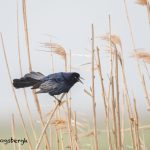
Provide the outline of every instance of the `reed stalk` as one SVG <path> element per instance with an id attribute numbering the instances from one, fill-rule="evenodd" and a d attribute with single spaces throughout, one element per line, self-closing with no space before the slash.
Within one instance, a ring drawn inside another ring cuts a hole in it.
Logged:
<path id="1" fill-rule="evenodd" d="M 115 72 L 116 86 L 116 109 L 117 123 L 118 129 L 117 130 L 118 134 L 117 132 L 118 136 L 118 149 L 122 149 L 121 140 L 121 131 L 120 116 L 120 109 L 119 94 L 119 83 L 118 79 L 119 81 L 118 76 L 118 53 L 116 48 L 115 50 L 115 64 L 116 62 L 115 67 Z"/>
<path id="2" fill-rule="evenodd" d="M 32 71 L 31 61 L 30 50 L 29 42 L 28 29 L 27 17 L 26 12 L 26 0 L 22 0 L 22 5 L 23 17 L 24 27 L 25 35 L 25 39 L 27 50 L 28 54 L 27 52 L 28 56 L 28 59 L 29 71 Z"/>
<path id="3" fill-rule="evenodd" d="M 110 81 L 109 88 L 112 87 L 111 90 L 112 88 L 112 104 L 113 118 L 114 131 L 115 139 L 114 137 L 115 141 L 115 147 L 117 147 L 117 131 L 116 116 L 115 112 L 116 106 L 114 92 L 114 83 L 113 79 L 114 81 L 113 76 L 113 61 L 114 63 L 113 56 L 113 52 L 111 38 L 111 31 L 112 33 L 111 24 L 111 17 L 109 14 L 108 18 L 109 30 L 109 45 L 111 54 L 110 55 Z M 110 142 L 109 147 L 110 150 L 114 148 L 112 148 L 112 143 L 110 143 L 111 141 Z M 109 99 L 109 95 L 108 96 L 108 101 Z M 107 93 L 109 94 L 109 92 Z"/>
<path id="4" fill-rule="evenodd" d="M 59 134 L 57 128 L 58 127 L 55 127 L 56 139 L 56 150 L 60 150 L 59 143 L 60 143 L 59 138 Z"/>
<path id="5" fill-rule="evenodd" d="M 125 73 L 125 69 L 123 55 L 122 50 L 121 52 L 122 56 L 120 57 L 120 61 L 122 72 L 123 87 L 123 91 L 125 98 L 124 96 L 126 103 L 127 110 L 128 114 L 128 117 L 130 125 L 130 129 L 131 135 L 133 146 L 135 149 L 135 141 L 133 132 L 134 130 L 133 125 L 133 121 L 134 117 L 133 116 L 133 112 L 131 106 L 130 98 L 129 95 L 127 82 Z"/>
<path id="6" fill-rule="evenodd" d="M 143 82 L 142 86 L 143 84 L 145 98 L 147 102 L 148 108 L 147 110 L 150 110 L 150 100 L 147 89 L 144 77 L 144 75 L 142 75 L 142 84 Z"/>
<path id="7" fill-rule="evenodd" d="M 116 105 L 114 93 L 114 80 L 113 75 L 111 79 L 111 83 L 112 87 L 111 85 L 112 89 L 112 109 L 113 123 L 113 130 L 114 138 L 115 146 L 116 150 L 118 149 L 117 138 L 118 140 L 117 135 L 117 126 L 116 115 L 115 110 L 116 112 Z"/>
<path id="8" fill-rule="evenodd" d="M 122 94 L 122 100 L 123 98 L 122 103 L 122 129 L 121 130 L 122 134 L 122 139 L 121 137 L 122 141 L 122 150 L 124 149 L 124 143 L 125 139 L 124 141 L 125 137 L 125 135 L 123 131 L 122 133 L 123 130 L 124 132 L 125 125 L 125 99 L 124 90 Z"/>
<path id="9" fill-rule="evenodd" d="M 3 52 L 6 66 L 7 68 L 8 75 L 11 87 L 15 101 L 17 106 L 17 110 L 18 110 L 21 121 L 22 126 L 26 137 L 29 143 L 29 149 L 32 150 L 32 146 L 28 133 L 26 129 L 25 123 L 23 118 L 19 104 L 16 94 L 16 93 L 12 84 L 12 79 L 10 71 L 10 68 L 8 62 L 5 48 L 3 40 L 3 37 L 1 33 L 0 34 L 1 40 Z"/>
<path id="10" fill-rule="evenodd" d="M 132 112 L 130 100 L 127 94 L 127 92 L 124 88 L 124 93 L 126 93 L 125 96 L 126 103 L 128 115 L 128 117 L 130 125 L 130 129 L 132 141 L 133 146 L 135 149 L 135 145 L 134 132 L 133 134 L 134 128 L 133 129 L 134 125 L 133 127 L 133 121 L 134 117 L 133 119 L 133 113 Z M 124 80 L 124 86 L 126 86 L 126 84 Z M 127 79 L 123 79 L 125 80 Z"/>
<path id="11" fill-rule="evenodd" d="M 14 140 L 16 137 L 16 130 L 15 125 L 14 114 L 12 114 L 11 120 L 11 124 L 12 128 L 11 126 L 12 136 Z M 17 145 L 18 144 L 14 143 L 13 142 L 14 150 L 17 150 Z"/>
<path id="12" fill-rule="evenodd" d="M 107 131 L 107 136 L 109 145 L 109 149 L 112 150 L 112 145 L 110 132 L 109 125 L 109 115 L 108 117 L 109 110 L 108 101 L 106 96 L 105 91 L 103 80 L 102 72 L 101 65 L 100 54 L 100 50 L 97 46 L 97 62 L 98 72 L 100 79 L 101 91 L 104 104 L 105 112 L 106 122 L 106 126 L 108 133 Z"/>
<path id="13" fill-rule="evenodd" d="M 58 127 L 57 129 L 57 124 L 55 127 L 57 140 L 57 148 L 62 150 L 64 150 L 64 144 L 62 130 L 60 126 L 60 130 Z M 57 113 L 56 112 L 56 117 L 58 120 L 61 119 L 61 115 L 60 108 L 59 106 Z M 60 144 L 61 144 L 61 148 L 60 149 Z M 55 105 L 57 105 L 56 103 Z"/>
<path id="14" fill-rule="evenodd" d="M 61 144 L 61 150 L 64 150 L 64 140 L 62 130 L 60 127 L 60 132 Z M 58 115 L 60 119 L 61 117 L 61 115 L 60 108 L 58 108 Z"/>
<path id="15" fill-rule="evenodd" d="M 46 132 L 46 130 L 51 120 L 59 106 L 59 104 L 57 104 L 53 110 L 53 111 L 47 121 L 42 131 L 42 133 L 41 133 L 36 146 L 35 149 L 36 150 L 38 150 L 40 145 L 45 132 Z M 60 100 L 62 100 L 65 95 L 65 93 L 61 96 Z"/>
<path id="16" fill-rule="evenodd" d="M 21 60 L 20 44 L 19 37 L 19 25 L 18 10 L 18 1 L 17 3 L 17 42 L 18 52 L 18 56 L 19 68 L 21 77 L 23 77 L 22 69 Z M 23 89 L 23 92 L 25 99 L 26 106 L 29 114 L 29 118 L 31 126 L 31 127 L 35 141 L 37 140 L 37 138 L 35 128 L 33 121 L 33 120 L 30 108 L 28 102 L 27 95 L 25 89 Z"/>
<path id="17" fill-rule="evenodd" d="M 95 60 L 94 55 L 94 50 L 95 52 L 94 47 L 94 27 L 92 23 L 92 55 L 91 53 L 92 57 L 92 61 L 91 59 L 92 63 L 92 71 L 91 69 L 92 73 L 91 79 L 92 83 L 91 87 L 92 89 L 92 94 L 91 92 L 92 96 L 92 104 L 93 108 L 92 106 L 93 110 L 93 119 L 94 133 L 94 144 L 95 142 L 94 146 L 95 144 L 95 149 L 98 150 L 98 143 L 97 132 L 96 117 L 96 107 L 95 94 L 94 79 L 95 79 L 94 68 L 94 58 Z"/>
<path id="18" fill-rule="evenodd" d="M 26 44 L 28 56 L 28 60 L 29 70 L 31 73 L 32 69 L 31 61 L 30 50 L 29 40 L 28 29 L 27 19 L 26 10 L 26 1 L 24 0 L 22 0 L 22 4 L 23 16 L 24 27 L 25 37 Z M 35 90 L 32 91 L 32 92 L 34 99 L 36 107 L 37 108 L 40 119 L 41 125 L 42 130 L 44 127 L 44 123 L 41 110 L 39 102 L 38 97 L 35 93 Z M 46 131 L 45 133 L 45 137 L 46 149 L 49 149 L 50 145 L 49 147 L 49 142 L 48 137 Z"/>
<path id="19" fill-rule="evenodd" d="M 135 118 L 135 121 L 134 119 L 135 125 L 135 132 L 136 142 L 137 150 L 141 150 L 142 149 L 141 146 L 140 138 L 139 129 L 139 119 L 137 109 L 135 96 L 134 98 L 134 112 L 135 116 L 134 114 Z"/>
<path id="20" fill-rule="evenodd" d="M 49 118 L 47 121 L 47 124 L 46 122 L 44 129 L 43 127 L 42 133 L 41 133 L 35 148 L 35 150 L 38 150 L 41 143 L 42 139 L 49 124 L 52 118 L 59 106 L 59 104 L 57 104 L 54 109 Z"/>
<path id="21" fill-rule="evenodd" d="M 131 37 L 132 45 L 133 48 L 136 52 L 136 49 L 133 35 L 132 28 L 129 16 L 127 6 L 126 0 L 124 0 L 125 11 L 128 23 L 129 27 L 130 37 Z M 133 121 L 130 120 L 130 123 L 132 136 L 133 146 L 135 150 L 136 144 L 135 146 L 135 141 L 133 133 Z M 141 82 L 142 80 L 142 76 L 140 66 L 137 60 L 136 61 L 137 65 L 139 74 L 141 79 Z M 144 87 L 144 83 L 142 82 L 142 86 L 145 94 L 148 92 L 144 90 L 146 90 Z"/>
<path id="22" fill-rule="evenodd" d="M 131 36 L 129 37 L 131 37 L 132 45 L 135 51 L 135 44 L 133 36 L 134 37 L 133 35 L 131 23 L 130 18 L 128 12 L 128 10 L 126 0 L 123 0 L 124 2 L 125 11 L 127 20 L 128 21 L 129 31 Z"/>
<path id="23" fill-rule="evenodd" d="M 53 136 L 52 127 L 50 125 L 49 129 L 50 141 L 50 150 L 53 150 Z"/>
<path id="24" fill-rule="evenodd" d="M 50 51 L 51 59 L 52 71 L 54 74 L 54 60 L 53 56 L 52 47 L 50 47 L 51 53 Z M 51 44 L 51 41 L 50 42 Z"/>
<path id="25" fill-rule="evenodd" d="M 146 0 L 146 4 L 147 2 L 146 6 L 147 10 L 147 13 L 149 25 L 150 28 L 150 5 L 148 0 Z"/>
<path id="26" fill-rule="evenodd" d="M 135 52 L 136 52 L 136 49 L 133 35 L 132 28 L 129 16 L 127 7 L 126 0 L 124 0 L 125 11 L 128 23 L 129 27 L 129 29 L 131 37 L 132 45 Z M 146 99 L 146 102 L 148 100 L 147 97 L 148 97 L 147 93 L 148 93 L 146 88 L 145 87 L 143 80 L 143 78 L 139 63 L 138 64 L 138 60 L 136 60 L 137 65 L 139 74 L 141 81 L 141 82 L 143 89 Z M 150 107 L 150 105 L 147 106 Z"/>
<path id="27" fill-rule="evenodd" d="M 70 145 L 69 143 L 70 147 L 70 150 L 73 150 L 73 146 L 72 148 L 73 145 L 72 132 L 71 117 L 71 101 L 68 97 L 68 94 L 66 94 L 66 100 L 67 98 L 66 106 L 67 104 L 67 109 L 68 113 L 67 111 L 68 115 L 68 125 L 69 133 Z M 67 56 L 66 54 L 64 59 L 65 65 L 65 72 L 67 72 Z"/>
<path id="28" fill-rule="evenodd" d="M 76 112 L 74 112 L 74 133 L 75 139 L 75 143 L 76 147 L 75 145 L 75 150 L 79 150 L 78 139 L 77 125 L 76 118 Z"/>

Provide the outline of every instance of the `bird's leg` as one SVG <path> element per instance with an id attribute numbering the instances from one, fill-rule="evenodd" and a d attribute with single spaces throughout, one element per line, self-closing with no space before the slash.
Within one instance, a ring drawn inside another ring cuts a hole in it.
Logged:
<path id="1" fill-rule="evenodd" d="M 61 99 L 60 101 L 57 97 L 53 96 L 58 102 L 60 106 L 61 103 Z"/>
<path id="2" fill-rule="evenodd" d="M 60 100 L 62 100 L 66 93 L 63 93 L 60 98 Z"/>
<path id="3" fill-rule="evenodd" d="M 54 98 L 58 101 L 59 105 L 61 104 L 61 100 L 62 100 L 66 93 L 63 93 L 60 98 L 61 99 L 59 99 L 53 95 Z"/>

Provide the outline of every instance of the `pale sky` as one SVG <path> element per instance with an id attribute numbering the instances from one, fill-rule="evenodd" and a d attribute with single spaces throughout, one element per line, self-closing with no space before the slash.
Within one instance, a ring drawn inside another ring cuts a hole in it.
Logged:
<path id="1" fill-rule="evenodd" d="M 68 53 L 70 49 L 73 54 L 84 54 L 91 55 L 86 49 L 91 49 L 91 25 L 93 22 L 95 29 L 95 35 L 98 36 L 102 35 L 108 32 L 108 15 L 111 15 L 112 32 L 120 37 L 122 41 L 123 48 L 126 66 L 126 71 L 129 83 L 129 88 L 134 91 L 135 95 L 137 96 L 138 104 L 142 108 L 146 106 L 145 101 L 143 97 L 143 93 L 139 87 L 141 82 L 136 79 L 138 79 L 135 61 L 129 56 L 133 48 L 131 42 L 124 6 L 123 0 L 81 0 L 32 0 L 33 1 L 27 0 L 27 8 L 28 26 L 30 46 L 32 63 L 34 71 L 39 71 L 47 75 L 51 73 L 51 64 L 50 55 L 47 53 L 36 51 L 42 48 L 39 42 L 46 42 L 50 41 L 59 43 L 65 48 Z M 16 0 L 0 0 L 0 31 L 3 35 L 5 45 L 8 57 L 12 78 L 16 78 L 20 77 L 18 61 L 17 46 L 17 30 L 16 15 L 17 9 L 16 4 Z M 127 3 L 132 25 L 136 48 L 143 48 L 149 50 L 150 48 L 150 30 L 147 18 L 147 13 L 145 8 L 134 3 L 135 1 L 127 0 Z M 1 58 L 0 62 L 1 74 L 0 95 L 1 99 L 0 112 L 0 118 L 8 115 L 10 120 L 10 114 L 16 110 L 16 105 L 10 87 L 5 63 L 1 46 L 0 47 L 0 52 Z M 85 71 L 82 69 L 77 70 L 72 70 L 78 72 L 85 78 L 84 85 L 78 84 L 74 86 L 72 90 L 73 100 L 72 102 L 73 110 L 85 113 L 86 112 L 92 109 L 92 102 L 89 97 L 83 93 L 84 88 L 88 89 L 90 85 L 89 81 L 90 77 L 90 72 Z M 27 52 L 25 46 L 23 28 L 21 1 L 18 0 L 19 23 L 20 41 L 21 53 L 23 69 L 24 74 L 28 72 L 27 57 Z M 52 98 L 47 94 L 41 94 L 39 97 L 41 106 L 43 111 L 53 104 Z M 77 67 L 82 64 L 90 61 L 90 57 L 81 57 L 73 56 L 72 61 L 73 66 Z M 98 112 L 103 113 L 103 102 L 100 98 L 100 94 L 99 85 L 96 83 L 97 107 Z M 24 114 L 26 113 L 23 94 L 22 90 L 18 90 L 16 91 L 20 105 Z M 59 56 L 54 57 L 55 69 L 56 72 L 63 71 L 62 65 L 63 61 Z M 31 111 L 36 114 L 35 106 L 32 98 L 30 89 L 27 89 Z M 104 51 L 102 60 L 108 62 L 109 60 L 109 55 Z M 105 48 L 103 43 L 100 39 L 96 40 L 96 44 Z M 109 71 L 104 63 L 102 67 L 106 76 Z"/>

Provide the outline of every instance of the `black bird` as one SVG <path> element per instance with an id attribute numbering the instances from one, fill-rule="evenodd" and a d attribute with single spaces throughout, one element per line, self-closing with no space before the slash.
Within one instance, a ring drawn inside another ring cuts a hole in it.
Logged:
<path id="1" fill-rule="evenodd" d="M 46 76 L 39 72 L 30 72 L 30 73 L 23 75 L 25 76 L 19 79 L 14 79 L 13 82 L 13 86 L 18 89 L 19 88 L 23 88 L 32 86 L 31 90 L 32 89 L 41 89 L 35 93 L 50 93 L 48 94 L 52 96 L 60 103 L 61 101 L 54 96 L 56 95 L 60 95 L 62 93 L 68 93 L 68 92 L 73 85 L 78 82 L 82 82 L 80 78 L 81 78 L 79 73 L 73 72 L 62 72 L 51 74 L 47 76 Z"/>

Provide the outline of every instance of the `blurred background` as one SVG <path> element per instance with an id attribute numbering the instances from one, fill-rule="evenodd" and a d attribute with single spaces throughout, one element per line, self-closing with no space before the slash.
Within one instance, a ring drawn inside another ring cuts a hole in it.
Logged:
<path id="1" fill-rule="evenodd" d="M 61 1 L 57 0 L 31 0 L 33 1 L 26 0 L 26 10 L 28 30 L 32 69 L 34 71 L 41 72 L 46 75 L 56 72 L 64 71 L 64 61 L 61 56 L 51 53 L 49 48 L 46 48 L 43 43 L 57 43 L 64 48 L 67 56 L 68 70 L 69 72 L 70 60 L 71 55 L 71 70 L 79 73 L 84 79 L 84 84 L 77 83 L 71 90 L 72 99 L 71 104 L 72 110 L 82 114 L 86 118 L 90 121 L 92 117 L 92 102 L 90 96 L 84 93 L 84 89 L 89 90 L 91 85 L 91 36 L 91 26 L 94 25 L 95 37 L 95 47 L 99 46 L 101 53 L 102 68 L 104 80 L 104 83 L 107 84 L 109 79 L 108 75 L 110 70 L 108 65 L 110 58 L 106 41 L 102 41 L 100 37 L 109 32 L 109 14 L 111 18 L 111 32 L 116 35 L 121 39 L 125 68 L 126 76 L 128 83 L 129 94 L 133 97 L 133 92 L 137 101 L 137 107 L 142 125 L 149 123 L 149 115 L 147 112 L 147 105 L 145 101 L 140 79 L 137 68 L 135 59 L 131 56 L 134 49 L 132 45 L 132 41 L 126 14 L 125 11 L 124 1 L 116 0 L 106 1 L 92 0 L 78 0 L 74 1 L 66 0 Z M 0 17 L 1 21 L 0 26 L 0 31 L 2 35 L 12 79 L 21 77 L 19 69 L 18 56 L 18 43 L 17 38 L 19 38 L 21 62 L 23 74 L 29 73 L 28 55 L 26 46 L 22 8 L 22 1 L 11 0 L 0 0 Z M 4 57 L 2 43 L 0 45 L 0 95 L 0 110 L 1 134 L 3 127 L 11 126 L 11 120 L 12 114 L 15 114 L 16 122 L 20 122 L 17 109 L 10 83 L 6 65 Z M 126 0 L 130 17 L 135 45 L 135 49 L 143 49 L 148 51 L 150 48 L 150 30 L 147 16 L 147 12 L 144 6 L 136 4 L 134 0 Z M 95 72 L 95 84 L 96 106 L 97 118 L 100 126 L 104 124 L 104 106 L 101 94 L 100 83 L 96 70 Z M 49 112 L 50 107 L 54 104 L 54 99 L 47 94 L 39 94 L 38 96 L 40 105 L 44 115 Z M 23 90 L 15 90 L 22 113 L 25 120 L 28 121 L 29 117 L 27 111 Z M 30 88 L 26 88 L 29 106 L 34 120 L 38 122 L 37 111 Z M 147 90 L 149 90 L 149 78 L 146 77 L 145 80 L 147 84 Z M 144 74 L 143 64 L 140 64 Z M 19 35 L 17 35 L 17 30 L 19 31 Z M 52 58 L 53 60 L 53 67 L 52 64 Z M 122 83 L 120 83 L 121 88 Z"/>

